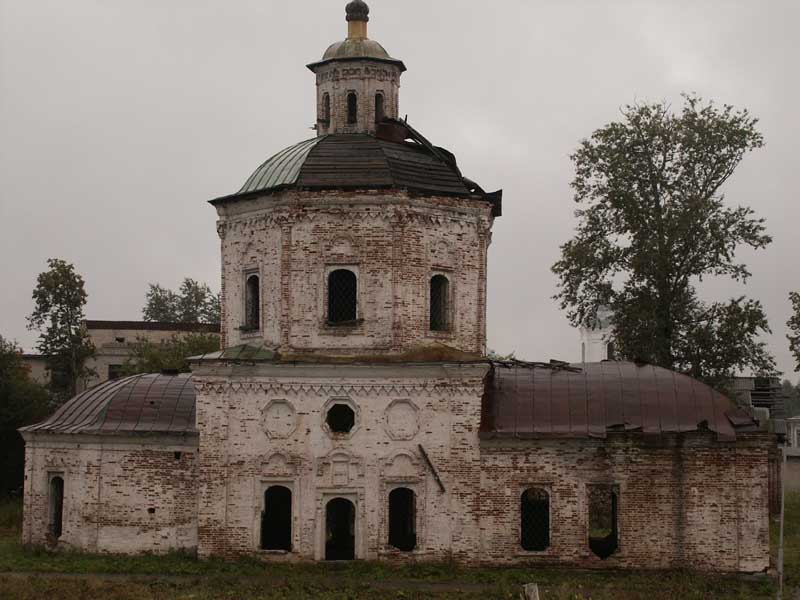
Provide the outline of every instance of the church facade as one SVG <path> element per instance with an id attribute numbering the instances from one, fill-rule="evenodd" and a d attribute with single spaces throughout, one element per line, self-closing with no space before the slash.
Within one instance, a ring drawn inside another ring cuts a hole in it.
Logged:
<path id="1" fill-rule="evenodd" d="M 759 572 L 769 567 L 768 466 L 773 439 L 722 395 L 685 376 L 649 366 L 612 361 L 582 364 L 491 362 L 486 356 L 486 268 L 493 221 L 502 215 L 502 192 L 488 193 L 462 174 L 452 153 L 434 145 L 399 116 L 400 79 L 406 67 L 367 36 L 369 8 L 360 0 L 347 5 L 348 36 L 307 67 L 316 75 L 317 136 L 279 152 L 258 168 L 238 193 L 214 200 L 222 251 L 223 351 L 193 359 L 192 375 L 139 375 L 102 384 L 77 396 L 45 422 L 21 430 L 26 442 L 24 543 L 123 554 L 188 549 L 202 557 L 256 555 L 267 561 L 365 560 L 462 562 L 466 564 L 548 564 L 603 568 L 689 568 L 717 571 Z"/>

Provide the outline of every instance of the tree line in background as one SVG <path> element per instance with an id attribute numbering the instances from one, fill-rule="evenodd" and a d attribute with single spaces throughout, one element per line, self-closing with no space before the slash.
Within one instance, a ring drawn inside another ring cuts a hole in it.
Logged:
<path id="1" fill-rule="evenodd" d="M 24 462 L 24 443 L 17 430 L 21 427 L 43 420 L 67 400 L 75 395 L 81 385 L 97 374 L 88 366 L 97 353 L 84 324 L 87 298 L 84 280 L 68 262 L 58 259 L 49 259 L 48 269 L 39 275 L 32 296 L 34 308 L 28 319 L 28 328 L 40 332 L 36 348 L 45 361 L 48 381 L 46 385 L 34 381 L 19 345 L 0 336 L 0 468 L 0 496 L 18 491 L 22 485 Z M 219 296 L 213 293 L 208 286 L 186 277 L 177 293 L 155 284 L 149 286 L 143 311 L 144 320 L 177 323 L 217 323 L 219 318 Z M 123 370 L 128 374 L 169 371 L 185 372 L 189 370 L 188 357 L 219 350 L 219 336 L 202 333 L 188 333 L 184 335 L 174 335 L 168 342 L 155 344 L 143 339 L 136 340 Z"/>

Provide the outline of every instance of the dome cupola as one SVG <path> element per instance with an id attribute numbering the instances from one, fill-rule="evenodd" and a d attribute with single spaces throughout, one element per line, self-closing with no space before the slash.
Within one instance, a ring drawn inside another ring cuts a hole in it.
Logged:
<path id="1" fill-rule="evenodd" d="M 330 46 L 324 54 L 322 60 L 308 65 L 309 69 L 317 75 L 317 113 L 316 128 L 319 135 L 343 133 L 362 133 L 375 134 L 379 122 L 386 118 L 399 118 L 399 77 L 406 69 L 402 61 L 395 59 L 377 42 L 368 38 L 369 6 L 362 0 L 353 0 L 346 6 L 347 38 Z"/>

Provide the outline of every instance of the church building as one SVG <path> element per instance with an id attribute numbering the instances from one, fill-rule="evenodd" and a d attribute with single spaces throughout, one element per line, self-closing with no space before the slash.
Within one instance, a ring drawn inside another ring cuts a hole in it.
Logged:
<path id="1" fill-rule="evenodd" d="M 453 560 L 466 564 L 566 565 L 593 568 L 688 568 L 713 571 L 760 572 L 769 567 L 768 468 L 773 439 L 724 396 L 687 376 L 651 366 L 609 360 L 576 363 L 491 362 L 486 356 L 487 259 L 494 220 L 503 215 L 502 192 L 489 193 L 462 174 L 454 154 L 427 139 L 400 116 L 400 80 L 407 67 L 368 37 L 369 7 L 360 0 L 346 5 L 348 35 L 308 67 L 316 78 L 316 136 L 281 151 L 264 162 L 235 194 L 213 200 L 222 255 L 222 351 L 192 359 L 191 375 L 137 375 L 103 383 L 76 396 L 44 422 L 20 430 L 26 441 L 24 544 L 117 553 L 192 551 L 202 557 L 251 555 L 266 561 L 376 560 L 400 562 Z"/>

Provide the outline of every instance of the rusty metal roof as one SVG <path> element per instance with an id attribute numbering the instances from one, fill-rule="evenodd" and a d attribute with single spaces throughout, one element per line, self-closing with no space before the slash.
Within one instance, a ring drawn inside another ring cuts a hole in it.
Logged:
<path id="1" fill-rule="evenodd" d="M 378 135 L 360 134 L 339 134 L 322 136 L 301 142 L 276 154 L 259 167 L 236 194 L 212 200 L 212 204 L 234 201 L 246 196 L 291 188 L 317 190 L 324 189 L 403 189 L 418 193 L 487 199 L 496 207 L 495 216 L 499 216 L 502 196 L 502 192 L 488 194 L 473 182 L 463 177 L 452 154 L 445 150 L 434 146 L 405 122 L 387 119 L 379 128 Z"/>
<path id="2" fill-rule="evenodd" d="M 148 374 L 131 376 L 103 383 L 83 392 L 67 402 L 46 421 L 20 429 L 21 432 L 42 433 L 110 435 L 133 434 L 196 434 L 195 419 L 195 390 L 190 375 L 158 375 Z"/>
<path id="3" fill-rule="evenodd" d="M 758 429 L 756 423 L 729 399 L 706 385 L 687 376 L 654 366 L 612 361 L 588 363 L 556 368 L 522 364 L 494 364 L 486 386 L 480 435 L 484 439 L 509 438 L 529 439 L 555 437 L 576 438 L 604 438 L 609 432 L 622 431 L 652 434 L 687 432 L 707 429 L 716 433 L 720 441 L 735 440 L 737 431 Z"/>

